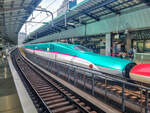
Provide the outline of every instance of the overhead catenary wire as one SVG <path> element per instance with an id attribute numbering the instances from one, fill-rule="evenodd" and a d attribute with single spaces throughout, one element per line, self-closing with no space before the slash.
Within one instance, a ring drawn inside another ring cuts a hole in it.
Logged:
<path id="1" fill-rule="evenodd" d="M 51 5 L 57 1 L 58 0 L 55 0 L 51 2 L 46 8 L 46 9 L 51 6 Z M 88 8 L 90 6 L 88 4 L 84 4 L 82 8 L 83 9 Z M 92 4 L 98 2 L 100 0 L 93 0 L 95 1 L 91 1 L 90 5 L 92 2 Z M 47 19 L 47 18 L 50 16 L 46 17 L 39 22 L 41 22 Z M 64 6 L 60 8 L 60 10 L 66 7 L 67 6 Z M 52 13 L 54 14 L 58 13 L 57 12 L 57 10 Z M 31 28 L 32 28 L 36 25 L 38 24 L 34 24 Z M 75 10 L 71 10 L 69 11 L 73 11 Z M 74 11 L 78 11 L 80 10 L 76 10 Z"/>
<path id="2" fill-rule="evenodd" d="M 46 8 L 46 9 L 50 7 L 52 4 L 53 6 L 53 2 L 54 3 L 58 0 L 54 0 L 49 4 L 48 5 Z M 34 18 L 38 17 L 41 13 L 41 12 L 36 15 L 35 16 Z"/>
<path id="3" fill-rule="evenodd" d="M 50 2 L 50 4 L 49 4 L 44 8 L 47 9 L 48 8 L 56 2 L 58 0 L 52 0 L 54 1 Z M 41 13 L 42 12 L 38 13 L 38 14 L 34 16 L 34 19 L 38 17 Z M 49 16 L 48 14 L 48 16 L 38 22 L 41 22 L 48 18 Z M 31 29 L 36 25 L 38 24 L 34 24 L 34 26 L 32 23 L 30 29 Z M 54 14 L 58 12 L 56 11 L 54 12 L 52 13 Z M 32 20 L 32 19 L 33 18 L 29 19 Z M 31 30 L 29 30 L 29 31 L 30 31 Z"/>
<path id="4" fill-rule="evenodd" d="M 55 0 L 49 4 L 46 8 L 46 9 L 55 3 L 57 0 Z M 48 14 L 48 16 L 38 22 L 41 22 L 45 20 L 50 16 Z M 53 14 L 56 14 L 57 12 L 57 10 L 53 11 Z M 35 25 L 32 25 L 30 29 L 31 29 L 36 25 L 38 24 L 33 24 Z M 62 9 L 66 7 L 67 6 L 64 6 L 60 8 L 58 9 Z M 30 30 L 29 29 L 29 31 L 30 31 Z"/>

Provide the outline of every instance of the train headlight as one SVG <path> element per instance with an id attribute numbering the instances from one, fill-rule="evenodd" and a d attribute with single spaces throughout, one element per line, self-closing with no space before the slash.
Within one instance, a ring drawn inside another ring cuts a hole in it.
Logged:
<path id="1" fill-rule="evenodd" d="M 92 69 L 93 68 L 93 64 L 90 64 L 89 67 L 90 68 Z"/>

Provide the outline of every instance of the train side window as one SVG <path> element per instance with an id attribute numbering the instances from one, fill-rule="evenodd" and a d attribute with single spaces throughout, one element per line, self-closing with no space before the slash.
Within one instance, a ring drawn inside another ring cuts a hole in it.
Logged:
<path id="1" fill-rule="evenodd" d="M 92 50 L 82 46 L 75 46 L 74 49 L 84 52 L 94 52 Z"/>
<path id="2" fill-rule="evenodd" d="M 54 49 L 54 45 L 51 44 L 50 47 L 50 51 L 52 51 L 53 53 Z"/>
<path id="3" fill-rule="evenodd" d="M 51 50 L 49 49 L 51 48 L 47 48 L 47 51 Z"/>

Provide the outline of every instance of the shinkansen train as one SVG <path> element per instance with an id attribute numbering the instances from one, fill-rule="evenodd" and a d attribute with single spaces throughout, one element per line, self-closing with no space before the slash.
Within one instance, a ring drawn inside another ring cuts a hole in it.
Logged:
<path id="1" fill-rule="evenodd" d="M 136 65 L 135 63 L 129 60 L 119 58 L 110 56 L 102 55 L 92 52 L 92 50 L 88 49 L 87 48 L 80 45 L 71 44 L 61 43 L 57 43 L 51 42 L 53 43 L 41 43 L 37 44 L 25 45 L 23 48 L 27 51 L 44 57 L 61 61 L 77 65 L 88 68 L 92 68 L 92 69 L 101 71 L 102 72 L 119 76 L 127 78 L 133 78 L 135 81 L 136 79 L 135 74 L 131 73 L 133 74 L 130 74 L 131 69 Z M 133 76 L 134 75 L 134 77 L 130 77 Z M 142 81 L 143 83 L 143 80 Z"/>
<path id="2" fill-rule="evenodd" d="M 150 84 L 150 63 L 147 63 L 143 64 L 139 64 L 133 67 L 131 71 L 130 72 L 130 76 L 132 80 L 134 80 L 142 82 L 148 84 Z"/>

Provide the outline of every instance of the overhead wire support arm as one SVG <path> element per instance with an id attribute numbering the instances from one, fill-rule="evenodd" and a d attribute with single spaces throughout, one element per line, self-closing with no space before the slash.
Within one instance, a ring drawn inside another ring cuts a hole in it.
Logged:
<path id="1" fill-rule="evenodd" d="M 52 12 L 45 9 L 40 9 L 36 8 L 35 11 L 39 11 L 44 12 L 51 14 L 52 20 L 52 28 L 54 26 L 53 19 L 54 21 L 54 17 Z"/>

